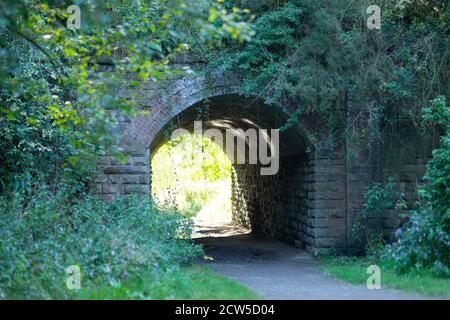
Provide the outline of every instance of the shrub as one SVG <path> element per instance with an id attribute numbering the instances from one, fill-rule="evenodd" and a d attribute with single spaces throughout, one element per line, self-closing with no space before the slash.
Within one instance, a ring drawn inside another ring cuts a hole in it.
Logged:
<path id="1" fill-rule="evenodd" d="M 396 190 L 396 185 L 394 179 L 390 177 L 384 186 L 378 183 L 374 183 L 369 186 L 364 194 L 365 202 L 363 209 L 358 213 L 359 221 L 354 224 L 352 230 L 352 238 L 363 246 L 364 246 L 365 252 L 368 256 L 378 257 L 384 247 L 385 241 L 382 230 L 382 216 L 387 210 L 392 209 L 398 210 L 405 208 L 406 205 L 403 198 L 403 194 Z"/>
<path id="2" fill-rule="evenodd" d="M 206 188 L 198 190 L 184 190 L 184 194 L 183 205 L 180 210 L 185 217 L 195 217 L 202 209 L 208 201 L 209 197 L 213 198 L 214 196 L 215 190 L 211 188 Z"/>
<path id="3" fill-rule="evenodd" d="M 429 183 L 420 190 L 421 200 L 418 211 L 412 211 L 410 219 L 398 233 L 398 241 L 386 248 L 385 258 L 394 261 L 398 271 L 405 272 L 421 269 L 430 269 L 438 274 L 450 276 L 450 129 L 450 108 L 447 104 L 445 97 L 440 96 L 432 101 L 431 108 L 424 108 L 424 119 L 445 132 L 441 140 L 441 147 L 433 151 L 433 158 L 428 164 L 425 178 Z"/>
<path id="4" fill-rule="evenodd" d="M 396 271 L 403 273 L 428 269 L 439 275 L 450 276 L 449 243 L 450 239 L 449 234 L 436 220 L 435 215 L 429 206 L 417 211 L 412 211 L 408 222 L 397 233 L 397 241 L 385 248 L 383 255 L 385 259 L 392 262 Z"/>
<path id="5" fill-rule="evenodd" d="M 17 298 L 36 299 L 74 298 L 77 292 L 66 289 L 66 268 L 71 265 L 78 265 L 81 270 L 82 288 L 110 285 L 117 286 L 129 278 L 145 274 L 155 281 L 178 268 L 180 264 L 198 255 L 201 250 L 190 242 L 191 223 L 175 211 L 162 212 L 157 209 L 151 200 L 134 196 L 126 199 L 120 198 L 110 203 L 88 195 L 83 195 L 75 202 L 69 200 L 68 192 L 62 191 L 54 194 L 46 190 L 40 190 L 30 201 L 26 201 L 23 194 L 16 194 L 12 197 L 0 199 L 0 298 L 13 299 Z"/>

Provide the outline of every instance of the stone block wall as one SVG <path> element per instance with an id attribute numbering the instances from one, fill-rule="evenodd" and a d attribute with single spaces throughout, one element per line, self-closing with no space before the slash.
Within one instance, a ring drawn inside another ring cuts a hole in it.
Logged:
<path id="1" fill-rule="evenodd" d="M 313 168 L 307 158 L 300 156 L 292 156 L 281 159 L 283 166 L 281 171 L 283 182 L 282 200 L 284 205 L 283 209 L 280 213 L 280 220 L 277 229 L 277 237 L 281 240 L 299 247 L 304 248 L 311 246 L 311 236 L 310 232 L 312 225 L 312 221 L 311 217 L 308 213 L 311 208 L 311 203 L 309 196 L 313 190 L 311 182 L 313 172 Z"/>
<path id="2" fill-rule="evenodd" d="M 250 165 L 234 165 L 232 171 L 232 205 L 233 221 L 239 225 L 247 227 L 251 227 L 253 232 L 265 235 L 271 237 L 276 237 L 276 227 L 279 222 L 280 215 L 283 211 L 283 204 L 282 193 L 283 189 L 282 184 L 281 173 L 267 176 L 260 176 L 259 165 Z"/>
<path id="3" fill-rule="evenodd" d="M 342 253 L 346 250 L 347 225 L 345 187 L 345 168 L 343 159 L 315 159 L 311 156 L 296 155 L 281 158 L 279 174 L 271 176 L 260 176 L 258 166 L 252 165 L 246 165 L 234 166 L 232 189 L 232 208 L 234 221 L 242 225 L 251 226 L 253 232 L 279 239 L 313 253 L 318 253 L 321 249 L 333 248 Z"/>
<path id="4" fill-rule="evenodd" d="M 280 239 L 314 253 L 333 248 L 339 253 L 356 253 L 359 249 L 351 235 L 351 230 L 364 203 L 364 192 L 371 181 L 385 182 L 391 176 L 397 179 L 400 190 L 404 192 L 407 203 L 411 208 L 417 199 L 416 189 L 423 183 L 422 178 L 427 163 L 431 157 L 431 152 L 438 144 L 438 138 L 422 137 L 417 129 L 403 129 L 396 133 L 393 139 L 383 138 L 383 143 L 370 150 L 367 140 L 354 141 L 348 137 L 341 139 L 340 144 L 331 154 L 326 149 L 328 133 L 324 131 L 320 119 L 302 117 L 296 131 L 285 136 L 286 146 L 292 152 L 284 154 L 280 161 L 280 169 L 277 175 L 260 177 L 258 165 L 235 165 L 232 174 L 232 206 L 234 223 L 252 227 L 255 232 Z M 151 84 L 141 89 L 138 95 L 142 110 L 150 112 L 150 116 L 139 116 L 133 119 L 118 116 L 117 132 L 120 140 L 119 146 L 129 157 L 123 164 L 109 156 L 102 157 L 98 165 L 102 173 L 97 180 L 97 192 L 109 200 L 120 194 L 150 194 L 150 177 L 149 148 L 156 150 L 164 141 L 161 132 L 170 121 L 206 98 L 223 97 L 222 102 L 227 105 L 223 110 L 217 107 L 217 115 L 229 122 L 233 119 L 238 125 L 244 120 L 248 121 L 252 115 L 269 109 L 257 107 L 257 112 L 248 112 L 248 103 L 236 104 L 238 110 L 246 110 L 248 114 L 229 112 L 228 97 L 239 94 L 239 76 L 216 73 L 208 77 L 175 79 L 163 87 Z M 384 215 L 381 222 L 386 236 L 391 238 L 401 222 L 397 212 L 390 211 Z M 365 110 L 353 105 L 347 112 L 347 132 L 359 132 L 365 125 L 354 121 Z M 278 127 L 278 123 L 270 123 L 270 119 L 277 118 L 277 113 L 267 113 L 260 125 L 265 128 Z M 291 142 L 299 139 L 303 141 L 301 148 Z M 314 150 L 305 155 L 305 149 Z"/>
<path id="5" fill-rule="evenodd" d="M 310 251 L 318 253 L 332 249 L 339 253 L 345 253 L 347 248 L 348 236 L 347 196 L 346 175 L 346 164 L 343 152 L 338 152 L 335 154 L 327 157 L 319 156 L 313 161 L 314 170 L 314 174 L 309 178 L 311 186 L 314 192 L 310 192 L 309 199 L 311 203 L 308 214 L 312 217 L 313 222 L 310 231 L 311 236 Z"/>
<path id="6" fill-rule="evenodd" d="M 346 192 L 347 204 L 348 234 L 347 253 L 352 254 L 361 252 L 360 244 L 354 240 L 351 234 L 351 227 L 361 219 L 358 215 L 365 203 L 364 193 L 373 181 L 384 185 L 390 177 L 396 182 L 396 190 L 402 192 L 407 205 L 406 210 L 388 210 L 380 217 L 373 218 L 369 222 L 369 226 L 376 227 L 381 226 L 385 239 L 391 242 L 395 237 L 395 233 L 405 220 L 400 217 L 400 213 L 405 213 L 409 210 L 413 209 L 418 199 L 417 189 L 424 184 L 423 177 L 426 170 L 426 165 L 432 157 L 432 150 L 438 146 L 438 137 L 424 136 L 418 128 L 406 127 L 398 127 L 396 132 L 384 133 L 381 140 L 370 143 L 367 137 L 362 134 L 362 139 L 358 140 L 347 139 L 346 152 Z M 354 114 L 360 112 L 355 106 Z"/>
<path id="7" fill-rule="evenodd" d="M 432 158 L 432 150 L 439 147 L 439 137 L 430 135 L 423 135 L 418 129 L 408 128 L 404 128 L 399 130 L 398 134 L 386 140 L 378 156 L 380 160 L 380 164 L 378 172 L 378 180 L 385 181 L 391 176 L 396 181 L 398 190 L 402 192 L 407 206 L 407 210 L 413 209 L 416 203 L 419 199 L 417 192 L 418 189 L 425 184 L 423 177 L 426 171 L 427 164 Z M 383 230 L 387 239 L 393 240 L 395 232 L 404 221 L 400 218 L 399 213 L 392 210 L 382 217 Z"/>
<path id="8" fill-rule="evenodd" d="M 150 168 L 148 156 L 145 154 L 135 154 L 130 156 L 123 163 L 111 156 L 105 156 L 100 159 L 98 167 L 104 173 L 97 178 L 97 192 L 102 195 L 105 199 L 110 200 L 120 194 L 122 195 L 135 193 L 142 194 L 150 194 Z"/>

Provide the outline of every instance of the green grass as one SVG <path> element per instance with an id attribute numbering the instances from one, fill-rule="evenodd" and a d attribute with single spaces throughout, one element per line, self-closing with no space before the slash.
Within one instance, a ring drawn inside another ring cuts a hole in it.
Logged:
<path id="1" fill-rule="evenodd" d="M 377 262 L 376 264 L 381 268 L 381 286 L 401 290 L 407 292 L 421 294 L 427 296 L 435 297 L 450 298 L 450 278 L 439 277 L 429 272 L 424 271 L 408 274 L 397 274 L 389 264 L 385 262 Z M 319 259 L 320 265 L 325 272 L 337 278 L 353 284 L 361 284 L 365 285 L 368 277 L 367 271 L 367 267 L 373 263 L 368 258 L 352 257 L 324 257 Z"/>
<path id="2" fill-rule="evenodd" d="M 232 280 L 219 275 L 210 268 L 201 266 L 187 266 L 179 270 L 175 270 L 158 281 L 151 279 L 147 276 L 131 279 L 119 287 L 112 286 L 104 286 L 97 288 L 82 288 L 76 298 L 80 299 L 181 299 L 215 300 L 220 299 L 228 300 L 259 299 L 260 297 L 245 287 Z"/>

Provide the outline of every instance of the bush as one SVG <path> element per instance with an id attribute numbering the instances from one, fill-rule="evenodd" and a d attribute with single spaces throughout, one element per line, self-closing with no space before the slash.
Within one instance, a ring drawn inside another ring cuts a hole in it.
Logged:
<path id="1" fill-rule="evenodd" d="M 424 108 L 424 119 L 432 125 L 446 132 L 441 139 L 441 147 L 433 151 L 433 158 L 428 164 L 425 178 L 429 183 L 420 192 L 421 198 L 420 209 L 411 213 L 410 220 L 398 233 L 397 242 L 386 248 L 385 258 L 394 261 L 397 270 L 401 272 L 407 272 L 419 269 L 429 269 L 441 275 L 450 276 L 450 129 L 450 108 L 447 104 L 445 97 L 441 96 L 433 100 L 430 108 Z"/>
<path id="2" fill-rule="evenodd" d="M 439 223 L 436 223 L 435 215 L 430 208 L 423 208 L 422 210 L 416 211 L 412 211 L 409 220 L 397 234 L 397 241 L 393 244 L 386 247 L 383 255 L 385 259 L 392 262 L 396 271 L 403 273 L 428 269 L 439 275 L 446 276 L 450 276 L 449 243 L 450 239 L 448 231 L 445 231 Z"/>
<path id="3" fill-rule="evenodd" d="M 396 184 L 393 178 L 389 177 L 385 186 L 378 183 L 371 183 L 364 194 L 365 202 L 363 209 L 358 214 L 359 219 L 352 227 L 352 238 L 363 247 L 367 255 L 375 258 L 379 257 L 381 251 L 383 250 L 385 242 L 384 236 L 382 230 L 382 216 L 388 210 L 393 209 L 397 210 L 404 209 L 406 206 L 405 202 L 403 198 L 403 193 L 396 190 Z"/>
<path id="4" fill-rule="evenodd" d="M 180 209 L 184 216 L 189 218 L 194 217 L 199 213 L 208 201 L 208 199 L 214 197 L 215 190 L 211 188 L 206 188 L 198 190 L 184 190 L 184 194 L 183 205 Z"/>
<path id="5" fill-rule="evenodd" d="M 16 194 L 12 197 L 4 197 L 0 199 L 0 271 L 0 298 L 13 299 L 56 299 L 76 298 L 76 290 L 68 290 L 66 286 L 66 268 L 71 265 L 78 265 L 81 270 L 81 284 L 83 289 L 107 285 L 118 286 L 127 279 L 145 274 L 156 282 L 161 278 L 179 267 L 180 263 L 186 262 L 199 254 L 201 250 L 190 242 L 191 223 L 175 211 L 167 212 L 160 212 L 148 198 L 131 197 L 126 199 L 121 198 L 109 203 L 88 195 L 83 195 L 76 202 L 70 201 L 68 193 L 63 190 L 55 194 L 43 189 L 27 202 L 23 194 Z"/>

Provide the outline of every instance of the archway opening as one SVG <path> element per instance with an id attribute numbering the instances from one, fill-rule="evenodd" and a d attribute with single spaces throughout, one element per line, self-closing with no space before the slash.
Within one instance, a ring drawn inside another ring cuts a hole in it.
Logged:
<path id="1" fill-rule="evenodd" d="M 246 228 L 237 228 L 232 219 L 232 165 L 230 159 L 218 144 L 202 135 L 194 134 L 185 134 L 165 142 L 152 156 L 151 162 L 152 172 L 152 197 L 159 206 L 176 210 L 194 221 L 194 237 L 213 236 L 227 236 L 239 233 L 247 233 L 251 231 Z"/>
<path id="2" fill-rule="evenodd" d="M 265 105 L 258 100 L 246 98 L 238 95 L 223 95 L 204 99 L 181 111 L 177 111 L 163 119 L 164 125 L 152 140 L 150 147 L 152 162 L 152 185 L 159 174 L 154 162 L 159 151 L 171 139 L 173 132 L 181 128 L 188 134 L 198 133 L 196 125 L 200 121 L 200 133 L 216 143 L 222 151 L 222 156 L 226 154 L 231 161 L 230 169 L 231 183 L 223 183 L 230 186 L 231 192 L 227 206 L 231 205 L 231 224 L 251 230 L 253 234 L 278 239 L 309 250 L 314 246 L 313 219 L 311 212 L 314 207 L 314 170 L 313 147 L 300 124 L 294 123 L 289 128 L 279 131 L 275 171 L 267 175 L 267 169 L 273 164 L 262 161 L 260 150 L 263 146 L 269 156 L 273 156 L 271 147 L 275 143 L 273 132 L 288 122 L 289 113 L 277 107 Z M 256 152 L 257 162 L 252 162 L 250 146 L 254 136 L 253 145 L 257 144 Z M 244 147 L 239 147 L 238 138 L 234 137 L 230 140 L 227 135 L 228 131 L 242 137 Z M 205 134 L 211 129 L 224 139 L 218 142 L 215 137 L 211 137 Z M 245 155 L 239 163 L 238 153 L 243 150 Z M 205 206 L 205 216 L 217 213 L 214 209 L 206 214 L 207 206 Z M 234 147 L 228 148 L 228 141 L 235 142 Z M 194 163 L 190 163 L 189 167 L 193 168 L 198 167 Z M 153 186 L 153 190 L 157 190 L 158 186 Z"/>

